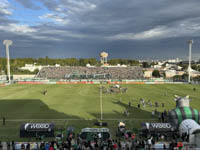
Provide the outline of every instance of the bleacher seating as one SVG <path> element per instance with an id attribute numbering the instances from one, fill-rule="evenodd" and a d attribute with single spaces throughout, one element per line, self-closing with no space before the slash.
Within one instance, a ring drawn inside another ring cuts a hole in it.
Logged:
<path id="1" fill-rule="evenodd" d="M 36 77 L 38 78 L 57 79 L 121 79 L 119 80 L 126 79 L 130 79 L 128 80 L 135 79 L 142 79 L 143 77 L 143 72 L 141 67 L 133 66 L 135 67 L 91 67 L 71 66 L 68 66 L 64 67 L 46 67 L 41 70 L 40 71 L 37 75 Z"/>

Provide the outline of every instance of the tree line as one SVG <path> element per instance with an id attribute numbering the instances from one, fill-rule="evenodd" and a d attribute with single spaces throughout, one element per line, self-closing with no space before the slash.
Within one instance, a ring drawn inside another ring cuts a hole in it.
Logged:
<path id="1" fill-rule="evenodd" d="M 47 57 L 41 58 L 14 58 L 10 59 L 11 72 L 14 73 L 18 74 L 23 73 L 32 73 L 26 70 L 21 70 L 18 68 L 26 66 L 24 65 L 26 64 L 31 64 L 42 65 L 42 66 L 59 64 L 62 66 L 85 66 L 88 64 L 98 66 L 100 66 L 100 61 L 99 61 L 95 58 L 66 58 L 60 59 L 54 58 L 50 58 L 46 56 Z M 137 66 L 139 65 L 139 61 L 130 59 L 111 59 L 107 62 L 111 65 L 123 64 L 133 66 Z M 2 71 L 6 73 L 6 67 L 7 65 L 6 58 L 0 58 L 0 73 L 1 75 Z M 37 73 L 37 69 L 36 71 L 33 73 Z"/>

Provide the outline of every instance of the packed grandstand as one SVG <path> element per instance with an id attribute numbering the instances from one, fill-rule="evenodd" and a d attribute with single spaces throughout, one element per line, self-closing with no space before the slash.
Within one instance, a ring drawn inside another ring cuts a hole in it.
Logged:
<path id="1" fill-rule="evenodd" d="M 76 66 L 70 67 L 72 66 L 69 66 L 65 67 L 46 67 L 41 70 L 40 71 L 37 75 L 36 77 L 38 78 L 57 79 L 143 79 L 143 72 L 142 68 L 137 66 L 131 67 L 125 67 L 127 68 L 119 67 L 86 67 Z"/>

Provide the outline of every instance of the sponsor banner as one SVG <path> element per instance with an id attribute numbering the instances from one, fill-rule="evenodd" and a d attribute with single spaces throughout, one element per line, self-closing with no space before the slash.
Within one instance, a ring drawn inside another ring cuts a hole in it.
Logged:
<path id="1" fill-rule="evenodd" d="M 154 82 L 145 82 L 145 84 L 154 84 Z"/>
<path id="2" fill-rule="evenodd" d="M 94 84 L 93 81 L 89 81 L 89 82 L 86 83 L 88 84 Z"/>
<path id="3" fill-rule="evenodd" d="M 19 81 L 18 84 L 47 84 L 47 82 L 33 81 Z"/>
<path id="4" fill-rule="evenodd" d="M 75 81 L 71 82 L 59 81 L 60 82 L 56 82 L 56 84 L 93 84 L 93 81 Z"/>
<path id="5" fill-rule="evenodd" d="M 64 81 L 62 80 L 58 81 L 40 80 L 42 81 L 38 80 L 19 80 L 17 81 L 16 82 L 16 83 L 21 84 L 99 84 L 103 81 L 100 80 L 90 80 L 92 81 L 88 80 L 76 80 Z M 105 81 L 102 82 L 109 84 L 184 84 L 181 82 L 174 82 L 156 81 L 151 80 L 147 81 L 145 80 L 141 81 L 127 80 L 120 81 L 109 80 Z M 5 85 L 1 85 L 0 83 L 0 86 L 4 86 Z"/>
<path id="6" fill-rule="evenodd" d="M 51 132 L 54 128 L 54 124 L 50 123 L 27 123 L 23 125 L 25 127 L 23 127 L 25 131 L 46 131 Z"/>
<path id="7" fill-rule="evenodd" d="M 174 130 L 173 126 L 169 123 L 147 123 L 149 122 L 143 124 L 145 124 L 145 129 L 149 130 L 150 131 L 158 131 L 159 132 L 160 131 L 161 132 L 174 131 Z"/>
<path id="8" fill-rule="evenodd" d="M 0 84 L 0 87 L 6 86 L 6 84 L 4 83 L 2 84 Z"/>
<path id="9" fill-rule="evenodd" d="M 124 82 L 108 82 L 108 84 L 146 84 L 143 82 L 137 82 L 135 81 L 131 82 L 128 81 Z"/>
<path id="10" fill-rule="evenodd" d="M 169 123 L 150 123 L 150 126 L 153 128 L 158 128 L 156 129 L 160 128 L 159 129 L 163 128 L 167 128 L 171 129 L 172 127 L 173 126 Z"/>
<path id="11" fill-rule="evenodd" d="M 145 84 L 145 82 L 128 82 L 128 84 Z"/>
<path id="12" fill-rule="evenodd" d="M 164 82 L 158 82 L 160 81 L 156 82 L 155 80 L 154 84 L 164 84 Z"/>
<path id="13" fill-rule="evenodd" d="M 48 84 L 56 84 L 56 82 L 48 82 Z"/>
<path id="14" fill-rule="evenodd" d="M 109 132 L 109 129 L 107 128 L 85 128 L 80 131 L 84 132 Z"/>
<path id="15" fill-rule="evenodd" d="M 52 123 L 24 123 L 26 124 L 22 124 L 20 128 L 20 136 L 21 138 L 28 137 L 34 137 L 41 136 L 50 137 L 54 137 L 54 129 L 55 125 Z"/>

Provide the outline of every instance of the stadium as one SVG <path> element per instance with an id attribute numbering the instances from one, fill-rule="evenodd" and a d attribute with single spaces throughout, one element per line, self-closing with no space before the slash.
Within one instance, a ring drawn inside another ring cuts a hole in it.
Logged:
<path id="1" fill-rule="evenodd" d="M 0 101 L 0 113 L 2 117 L 2 124 L 0 124 L 0 140 L 3 141 L 17 141 L 12 144 L 14 148 L 19 149 L 24 146 L 33 147 L 38 146 L 38 141 L 48 140 L 53 142 L 41 143 L 40 146 L 56 144 L 61 147 L 65 147 L 57 143 L 64 142 L 66 138 L 68 142 L 65 148 L 70 148 L 69 143 L 81 140 L 80 147 L 85 147 L 88 142 L 103 141 L 109 143 L 110 140 L 119 138 L 122 144 L 132 139 L 128 146 L 136 149 L 140 147 L 150 147 L 153 145 L 142 142 L 154 139 L 158 143 L 152 144 L 156 147 L 165 146 L 169 148 L 173 146 L 173 143 L 163 143 L 159 145 L 159 141 L 172 141 L 176 140 L 184 142 L 187 146 L 188 142 L 191 147 L 198 144 L 200 129 L 199 120 L 200 116 L 199 111 L 200 107 L 199 103 L 200 89 L 198 82 L 193 81 L 190 70 L 188 73 L 188 80 L 185 82 L 176 82 L 170 79 L 166 79 L 161 77 L 148 79 L 144 75 L 144 69 L 140 66 L 110 65 L 103 59 L 100 66 L 93 66 L 89 65 L 83 66 L 46 66 L 40 69 L 34 77 L 13 79 L 10 72 L 9 63 L 9 57 L 7 57 L 7 73 L 6 80 L 1 80 Z M 140 144 L 134 144 L 136 135 Z M 2 147 L 7 144 L 3 142 Z M 17 76 L 24 77 L 22 74 Z M 12 145 L 8 142 L 7 146 Z"/>
<path id="2" fill-rule="evenodd" d="M 1 132 L 0 141 L 17 141 L 11 144 L 18 149 L 23 146 L 20 142 L 24 142 L 25 146 L 39 146 L 34 142 L 46 140 L 57 142 L 61 142 L 65 139 L 76 142 L 77 138 L 81 140 L 80 147 L 85 146 L 84 142 L 94 142 L 99 140 L 108 141 L 111 139 L 122 138 L 120 142 L 124 143 L 129 140 L 137 136 L 140 140 L 141 144 L 129 144 L 129 146 L 140 147 L 148 147 L 149 145 L 141 142 L 153 138 L 157 139 L 157 142 L 165 140 L 177 140 L 190 134 L 189 138 L 184 138 L 182 142 L 188 142 L 192 145 L 198 145 L 195 141 L 199 139 L 200 124 L 198 126 L 199 118 L 199 100 L 200 92 L 198 92 L 200 87 L 196 82 L 175 82 L 169 79 L 157 78 L 147 79 L 144 75 L 144 69 L 140 66 L 113 66 L 103 61 L 100 66 L 93 66 L 89 65 L 85 66 L 48 66 L 41 68 L 34 78 L 24 78 L 12 79 L 8 71 L 7 80 L 1 80 L 0 101 L 0 113 L 2 117 L 2 123 L 0 126 Z M 166 147 L 170 148 L 173 144 L 165 143 Z M 159 147 L 158 142 L 155 146 Z"/>
<path id="3" fill-rule="evenodd" d="M 198 44 L 200 28 L 199 9 L 199 2 L 193 0 L 189 1 L 175 2 L 150 1 L 146 0 L 134 1 L 126 1 L 116 0 L 114 3 L 110 1 L 89 0 L 0 0 L 0 7 L 0 142 L 0 150 L 162 150 L 166 149 L 171 150 L 180 149 L 187 150 L 200 149 L 200 56 Z"/>
<path id="4" fill-rule="evenodd" d="M 159 122 L 164 124 L 167 120 L 162 120 L 160 115 L 165 111 L 169 112 L 177 103 L 173 100 L 175 95 L 183 97 L 190 94 L 191 106 L 199 110 L 199 98 L 200 94 L 199 89 L 199 84 L 190 84 L 182 82 L 173 82 L 166 80 L 150 80 L 144 79 L 142 67 L 128 67 L 124 68 L 120 67 L 78 67 L 45 67 L 38 72 L 34 79 L 26 79 L 14 80 L 10 83 L 1 83 L 0 98 L 0 114 L 5 119 L 0 126 L 1 132 L 1 141 L 21 141 L 25 142 L 36 141 L 38 137 L 43 139 L 53 139 L 61 134 L 64 140 L 68 135 L 68 127 L 73 128 L 74 134 L 79 134 L 84 128 L 99 129 L 104 128 L 109 129 L 109 134 L 114 138 L 119 137 L 119 131 L 118 124 L 123 122 L 126 126 L 127 131 L 139 135 L 141 130 L 141 124 L 148 122 L 154 123 Z M 52 123 L 53 133 L 51 135 L 44 132 L 40 133 L 40 130 L 33 132 L 31 128 L 29 132 L 22 131 L 26 125 L 26 124 L 34 126 L 41 126 L 45 123 Z M 38 133 L 40 136 L 36 136 Z"/>

